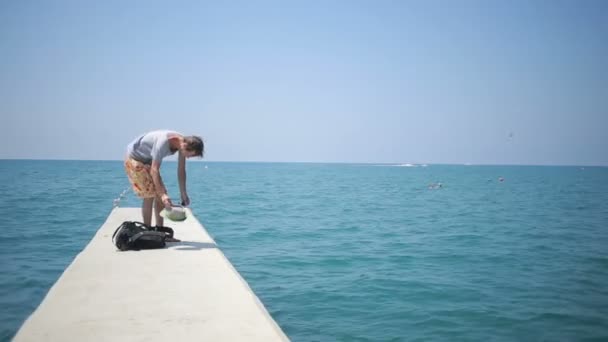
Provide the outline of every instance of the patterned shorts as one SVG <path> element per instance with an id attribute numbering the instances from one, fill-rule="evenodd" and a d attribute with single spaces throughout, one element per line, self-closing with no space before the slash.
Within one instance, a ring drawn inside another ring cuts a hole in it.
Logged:
<path id="1" fill-rule="evenodd" d="M 151 176 L 150 171 L 150 165 L 145 164 L 131 158 L 127 158 L 124 163 L 126 172 L 130 182 L 132 184 L 133 190 L 139 198 L 152 198 L 156 197 L 156 193 L 154 183 Z"/>

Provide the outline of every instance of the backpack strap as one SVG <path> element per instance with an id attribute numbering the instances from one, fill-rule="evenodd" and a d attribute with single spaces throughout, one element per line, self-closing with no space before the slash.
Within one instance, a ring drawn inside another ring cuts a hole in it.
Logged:
<path id="1" fill-rule="evenodd" d="M 129 221 L 126 221 L 122 223 L 115 231 L 112 236 L 112 241 L 120 229 L 124 227 L 128 222 Z"/>
<path id="2" fill-rule="evenodd" d="M 151 228 L 155 231 L 166 233 L 166 234 L 169 238 L 173 238 L 174 234 L 174 230 L 172 228 L 163 226 L 156 226 Z"/>
<path id="3" fill-rule="evenodd" d="M 131 243 L 136 240 L 143 236 L 157 236 L 164 239 L 166 236 L 166 235 L 160 232 L 150 231 L 144 231 L 136 234 L 129 238 L 129 243 Z"/>
<path id="4" fill-rule="evenodd" d="M 145 223 L 137 221 L 132 221 L 132 223 L 133 223 L 141 228 L 145 229 L 146 230 L 154 230 L 152 226 L 146 225 Z"/>

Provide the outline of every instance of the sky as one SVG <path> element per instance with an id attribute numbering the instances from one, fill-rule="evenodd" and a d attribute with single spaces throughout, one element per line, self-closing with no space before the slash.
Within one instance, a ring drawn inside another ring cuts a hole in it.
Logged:
<path id="1" fill-rule="evenodd" d="M 3 130 L 0 136 L 0 159 L 69 159 L 120 160 L 124 155 L 127 144 L 140 134 L 155 129 L 168 129 L 204 137 L 208 161 L 235 161 L 482 164 L 608 165 L 608 1 L 547 1 L 444 1 L 337 1 L 50 1 L 0 1 L 0 112 Z"/>

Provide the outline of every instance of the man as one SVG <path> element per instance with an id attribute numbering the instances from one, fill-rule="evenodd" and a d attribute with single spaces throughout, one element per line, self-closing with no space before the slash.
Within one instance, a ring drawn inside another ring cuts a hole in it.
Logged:
<path id="1" fill-rule="evenodd" d="M 166 130 L 158 130 L 141 135 L 128 145 L 125 163 L 125 170 L 136 194 L 143 199 L 142 208 L 143 223 L 150 226 L 153 206 L 155 210 L 156 226 L 163 226 L 163 218 L 160 214 L 163 208 L 172 208 L 172 203 L 162 180 L 160 170 L 163 158 L 178 152 L 178 181 L 183 205 L 189 205 L 190 201 L 186 188 L 186 174 L 185 159 L 197 156 L 202 157 L 204 153 L 204 144 L 201 138 L 197 136 L 184 136 L 177 132 Z"/>

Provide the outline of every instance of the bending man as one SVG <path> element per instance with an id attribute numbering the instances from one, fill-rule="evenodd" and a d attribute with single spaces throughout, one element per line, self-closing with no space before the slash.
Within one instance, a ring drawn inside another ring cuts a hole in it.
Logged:
<path id="1" fill-rule="evenodd" d="M 153 206 L 155 210 L 156 226 L 163 226 L 163 218 L 160 214 L 163 208 L 171 208 L 172 203 L 162 180 L 160 170 L 163 158 L 178 152 L 178 181 L 183 205 L 190 205 L 190 200 L 187 193 L 185 159 L 197 156 L 202 157 L 204 153 L 204 144 L 201 138 L 197 136 L 184 136 L 177 132 L 166 130 L 159 130 L 146 133 L 138 137 L 128 145 L 125 163 L 125 169 L 134 191 L 139 197 L 143 199 L 142 208 L 143 224 L 151 225 L 152 210 Z"/>

